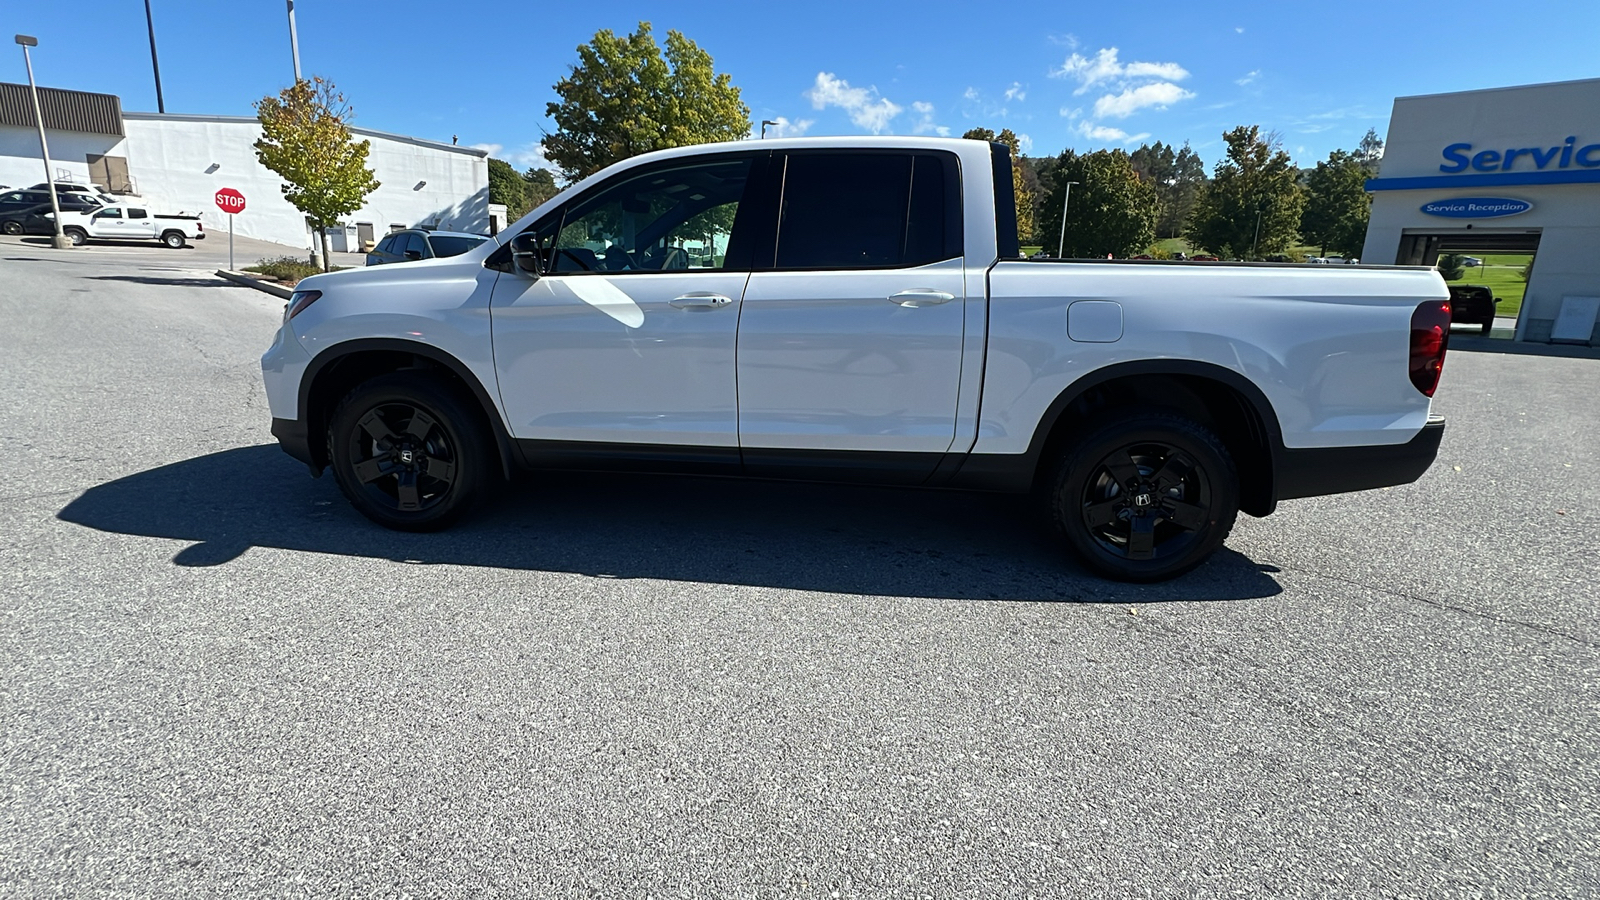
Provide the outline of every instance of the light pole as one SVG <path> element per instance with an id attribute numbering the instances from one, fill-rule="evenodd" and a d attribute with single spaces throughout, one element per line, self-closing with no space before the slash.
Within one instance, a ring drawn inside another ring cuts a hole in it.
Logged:
<path id="1" fill-rule="evenodd" d="M 1073 181 L 1065 182 L 1065 192 L 1063 206 L 1063 215 L 1060 232 L 1060 237 L 1058 245 L 1058 253 L 1057 258 L 1062 258 L 1064 253 L 1064 235 L 1067 218 L 1067 213 L 1070 201 L 1070 187 L 1080 183 Z"/>
<path id="2" fill-rule="evenodd" d="M 761 125 L 761 138 L 764 139 L 767 126 L 771 125 L 775 126 L 779 123 L 774 120 L 762 120 Z"/>
<path id="3" fill-rule="evenodd" d="M 158 105 L 158 112 L 164 114 L 164 103 L 159 72 L 159 66 L 157 57 L 155 36 L 153 26 L 153 19 L 149 0 L 145 0 L 145 9 L 147 17 L 147 26 L 152 57 L 152 62 Z"/>
<path id="4" fill-rule="evenodd" d="M 294 0 L 287 0 L 287 11 L 295 80 L 297 84 L 301 79 L 301 73 L 295 17 L 295 7 Z"/>
<path id="5" fill-rule="evenodd" d="M 47 140 L 38 93 L 31 66 L 30 47 L 35 47 L 39 44 L 35 37 L 17 34 L 14 41 L 23 48 L 31 95 L 38 128 L 43 163 L 46 175 L 45 183 L 52 207 L 55 232 L 53 239 L 53 246 L 58 249 L 68 249 L 73 246 L 64 233 L 61 218 L 61 213 L 53 176 L 50 167 Z"/>

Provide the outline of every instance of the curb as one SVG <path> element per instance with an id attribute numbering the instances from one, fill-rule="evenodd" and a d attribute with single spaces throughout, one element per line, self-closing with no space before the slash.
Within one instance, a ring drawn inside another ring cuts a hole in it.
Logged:
<path id="1" fill-rule="evenodd" d="M 286 300 L 291 297 L 293 290 L 278 284 L 263 281 L 241 272 L 219 269 L 214 273 L 216 276 L 243 286 L 253 288 Z"/>

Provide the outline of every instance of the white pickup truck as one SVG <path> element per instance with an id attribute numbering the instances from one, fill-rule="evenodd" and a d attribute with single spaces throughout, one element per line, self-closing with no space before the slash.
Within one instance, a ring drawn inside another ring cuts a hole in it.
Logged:
<path id="1" fill-rule="evenodd" d="M 200 240 L 205 238 L 202 221 L 196 215 L 155 215 L 145 208 L 128 205 L 109 205 L 94 211 L 74 212 L 62 211 L 62 231 L 74 245 L 81 246 L 91 239 L 132 240 L 158 240 L 174 249 L 182 249 L 189 240 Z"/>
<path id="2" fill-rule="evenodd" d="M 1006 147 L 968 140 L 863 137 L 745 142 L 660 151 L 617 164 L 568 189 L 483 246 L 460 256 L 314 276 L 299 283 L 263 365 L 274 436 L 317 475 L 328 466 L 355 507 L 380 524 L 409 531 L 443 528 L 517 470 L 539 468 L 629 469 L 1038 492 L 1047 501 L 1065 544 L 1097 573 L 1128 580 L 1166 579 L 1195 567 L 1222 544 L 1240 510 L 1264 517 L 1283 499 L 1410 483 L 1434 461 L 1445 423 L 1429 413 L 1449 334 L 1448 290 L 1433 269 L 1190 262 L 1020 259 Z"/>

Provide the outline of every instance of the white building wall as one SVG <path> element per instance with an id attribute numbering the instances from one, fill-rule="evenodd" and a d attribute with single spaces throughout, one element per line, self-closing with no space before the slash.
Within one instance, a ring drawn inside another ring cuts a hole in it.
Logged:
<path id="1" fill-rule="evenodd" d="M 87 155 L 125 155 L 125 139 L 114 136 L 50 130 L 47 134 L 51 156 L 51 175 L 53 180 L 70 180 L 88 183 Z M 45 170 L 40 158 L 40 145 L 36 128 L 0 125 L 0 183 L 15 188 L 27 188 L 45 180 Z"/>
<path id="2" fill-rule="evenodd" d="M 314 241 L 301 213 L 282 198 L 282 179 L 259 164 L 252 144 L 260 137 L 260 125 L 254 118 L 125 113 L 129 169 L 147 203 L 158 209 L 201 213 L 207 229 L 225 233 L 228 217 L 216 208 L 212 195 L 220 188 L 231 187 L 246 195 L 247 211 L 234 217 L 235 234 L 309 249 Z M 393 225 L 488 233 L 488 192 L 487 155 L 482 151 L 353 128 L 356 138 L 371 141 L 368 163 L 381 186 L 369 195 L 365 206 L 346 219 L 350 227 L 345 249 L 355 250 L 356 223 L 370 223 L 379 238 Z"/>
<path id="3" fill-rule="evenodd" d="M 261 132 L 255 118 L 141 113 L 124 113 L 125 138 L 49 131 L 52 173 L 88 182 L 87 155 L 124 156 L 142 202 L 157 211 L 199 213 L 208 232 L 226 234 L 228 217 L 216 207 L 213 197 L 218 188 L 231 187 L 246 195 L 247 211 L 234 217 L 234 233 L 299 249 L 312 248 L 313 239 L 302 214 L 282 198 L 281 179 L 258 163 L 253 146 Z M 347 218 L 348 234 L 335 238 L 335 249 L 357 250 L 357 223 L 371 223 L 376 238 L 397 226 L 487 233 L 489 224 L 487 157 L 484 151 L 353 128 L 356 138 L 371 141 L 368 162 L 381 186 L 368 196 L 365 206 Z M 0 126 L 0 183 L 25 188 L 44 180 L 36 129 Z"/>

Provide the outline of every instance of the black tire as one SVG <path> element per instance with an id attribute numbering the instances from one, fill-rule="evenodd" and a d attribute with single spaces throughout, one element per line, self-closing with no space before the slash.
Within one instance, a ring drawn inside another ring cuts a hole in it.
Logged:
<path id="1" fill-rule="evenodd" d="M 0 227 L 6 235 L 16 236 L 24 233 L 24 229 L 20 222 L 14 221 L 6 221 Z"/>
<path id="2" fill-rule="evenodd" d="M 492 442 L 472 401 L 446 385 L 417 373 L 393 373 L 375 378 L 356 387 L 340 402 L 330 418 L 327 433 L 328 458 L 337 483 L 355 508 L 379 525 L 402 531 L 436 531 L 449 526 L 478 503 L 499 473 Z"/>
<path id="3" fill-rule="evenodd" d="M 1490 335 L 1493 325 L 1493 320 L 1486 322 L 1482 325 L 1481 333 L 1484 337 Z"/>
<path id="4" fill-rule="evenodd" d="M 64 233 L 73 246 L 82 246 L 87 243 L 88 238 L 87 233 L 80 229 L 76 228 L 65 228 Z"/>
<path id="5" fill-rule="evenodd" d="M 182 231 L 166 231 L 161 238 L 162 242 L 171 249 L 182 249 L 185 245 L 186 239 Z"/>
<path id="6" fill-rule="evenodd" d="M 1170 579 L 1194 569 L 1220 548 L 1236 521 L 1239 503 L 1239 477 L 1234 461 L 1217 435 L 1181 414 L 1153 411 L 1109 417 L 1088 426 L 1084 438 L 1061 454 L 1053 478 L 1048 482 L 1051 518 L 1078 558 L 1096 573 L 1119 581 L 1148 582 Z"/>

